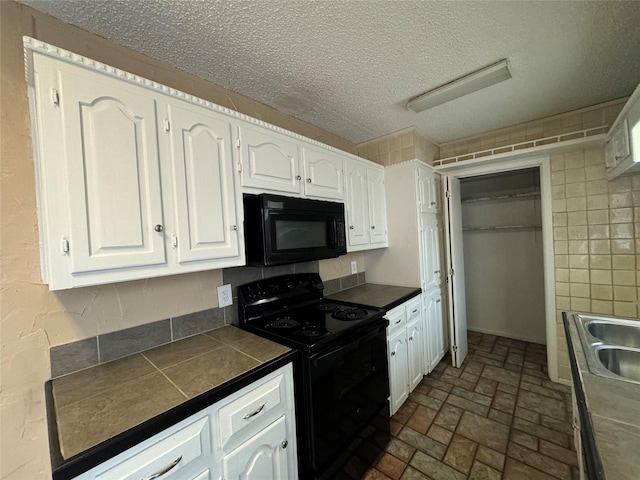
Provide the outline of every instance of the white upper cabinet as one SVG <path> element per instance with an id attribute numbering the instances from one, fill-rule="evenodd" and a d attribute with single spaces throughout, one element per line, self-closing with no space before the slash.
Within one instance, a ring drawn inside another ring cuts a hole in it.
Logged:
<path id="1" fill-rule="evenodd" d="M 142 79 L 98 64 L 69 61 L 70 53 L 63 59 L 34 50 L 30 55 L 29 85 L 35 154 L 43 281 L 53 290 L 123 281 L 241 265 L 245 263 L 242 231 L 238 227 L 242 220 L 240 192 L 234 181 L 234 165 L 231 123 L 227 116 L 198 105 L 196 99 L 173 96 L 148 87 Z"/>
<path id="2" fill-rule="evenodd" d="M 348 251 L 354 251 L 384 247 L 388 246 L 386 207 L 386 199 L 384 183 L 384 168 L 379 166 L 349 159 L 346 163 L 347 191 L 346 211 L 348 246 Z"/>
<path id="3" fill-rule="evenodd" d="M 170 133 L 170 148 L 175 211 L 175 231 L 170 233 L 173 247 L 178 249 L 178 263 L 212 260 L 240 256 L 240 246 L 233 167 L 231 125 L 226 119 L 213 116 L 209 110 L 186 102 L 171 101 L 168 106 L 168 117 L 169 123 L 166 127 Z"/>
<path id="4" fill-rule="evenodd" d="M 344 165 L 344 159 L 340 156 L 329 151 L 306 145 L 303 149 L 304 194 L 308 197 L 312 197 L 342 201 L 345 199 Z"/>
<path id="5" fill-rule="evenodd" d="M 418 175 L 418 183 L 419 209 L 421 213 L 434 213 L 436 214 L 441 212 L 441 192 L 440 175 L 422 165 L 418 165 L 417 171 Z"/>
<path id="6" fill-rule="evenodd" d="M 60 237 L 70 251 L 56 253 L 68 255 L 70 274 L 80 274 L 100 270 L 163 264 L 166 260 L 164 240 L 162 232 L 164 222 L 161 198 L 160 172 L 158 161 L 158 135 L 156 125 L 157 103 L 155 98 L 146 95 L 144 90 L 135 86 L 123 85 L 117 80 L 61 63 L 55 72 L 46 71 L 53 78 L 40 82 L 38 97 L 47 145 L 62 140 L 57 152 L 59 165 L 67 174 L 65 185 L 50 185 L 49 193 L 68 197 L 68 215 L 55 216 L 55 222 L 68 222 L 67 228 L 61 228 Z M 58 105 L 49 101 L 51 89 L 55 89 Z M 47 61 L 43 67 L 38 69 L 38 73 L 45 73 Z"/>
<path id="7" fill-rule="evenodd" d="M 636 89 L 624 106 L 608 133 L 605 149 L 605 160 L 607 171 L 607 179 L 612 180 L 618 176 L 636 173 L 640 173 L 640 84 Z"/>
<path id="8" fill-rule="evenodd" d="M 301 194 L 302 175 L 300 169 L 300 159 L 299 142 L 284 135 L 244 122 L 238 125 L 240 148 L 241 182 L 243 189 L 262 191 L 270 191 L 293 194 Z"/>
<path id="9" fill-rule="evenodd" d="M 421 251 L 420 258 L 422 265 L 421 287 L 424 292 L 440 286 L 442 281 L 441 262 L 441 236 L 442 232 L 441 223 L 436 216 L 429 214 L 420 214 L 419 224 L 420 244 Z"/>

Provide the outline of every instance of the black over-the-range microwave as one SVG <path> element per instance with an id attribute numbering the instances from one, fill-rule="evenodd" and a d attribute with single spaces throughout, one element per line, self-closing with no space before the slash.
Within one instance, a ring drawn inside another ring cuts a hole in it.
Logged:
<path id="1" fill-rule="evenodd" d="M 247 265 L 260 266 L 270 266 L 310 261 L 337 257 L 346 253 L 345 211 L 343 203 L 297 198 L 268 194 L 244 194 L 244 227 Z"/>

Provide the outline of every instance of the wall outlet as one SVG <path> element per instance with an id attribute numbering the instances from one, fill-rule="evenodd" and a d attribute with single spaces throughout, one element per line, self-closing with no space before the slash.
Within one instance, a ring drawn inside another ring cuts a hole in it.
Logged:
<path id="1" fill-rule="evenodd" d="M 219 308 L 220 308 L 232 305 L 233 302 L 232 297 L 232 290 L 230 284 L 225 284 L 217 287 L 218 299 L 218 304 Z"/>
<path id="2" fill-rule="evenodd" d="M 357 272 L 357 262 L 355 261 L 351 261 L 351 272 L 352 274 L 356 274 Z"/>

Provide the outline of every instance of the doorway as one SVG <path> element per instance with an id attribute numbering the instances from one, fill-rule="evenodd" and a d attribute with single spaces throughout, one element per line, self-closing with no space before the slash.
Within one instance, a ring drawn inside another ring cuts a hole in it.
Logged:
<path id="1" fill-rule="evenodd" d="M 542 266 L 538 265 L 538 279 L 542 280 L 542 292 L 543 302 L 538 313 L 543 322 L 533 329 L 540 337 L 534 341 L 546 343 L 550 379 L 557 382 L 557 351 L 552 216 L 551 178 L 549 157 L 545 155 L 536 157 L 516 159 L 507 162 L 493 163 L 478 163 L 466 166 L 460 164 L 439 168 L 445 187 L 453 187 L 447 192 L 445 218 L 447 265 L 450 274 L 449 289 L 449 320 L 452 344 L 451 352 L 460 352 L 459 344 L 466 347 L 467 322 L 476 320 L 468 318 L 465 289 L 467 281 L 465 267 L 474 269 L 473 277 L 478 275 L 475 259 L 468 262 L 465 258 L 465 231 L 463 231 L 464 199 L 472 198 L 474 189 L 480 191 L 484 181 L 488 184 L 504 182 L 499 175 L 503 175 L 508 179 L 510 174 L 515 174 L 516 182 L 520 182 L 527 177 L 537 177 L 533 184 L 540 194 L 530 195 L 537 198 L 533 206 L 529 205 L 530 211 L 539 211 L 537 223 L 523 224 L 519 230 L 530 229 L 530 241 L 538 244 L 533 248 L 542 251 Z M 455 364 L 460 365 L 465 357 L 460 355 L 452 355 Z M 490 333 L 488 326 L 477 326 L 472 322 L 471 329 L 484 328 L 486 333 Z M 477 186 L 469 187 L 466 194 L 462 191 L 464 183 Z M 475 232 L 467 230 L 467 235 L 482 235 L 481 231 Z M 513 305 L 502 309 L 513 315 Z M 487 243 L 486 237 L 471 243 Z M 469 299 L 472 303 L 476 302 L 477 292 Z M 498 215 L 502 222 L 510 217 Z M 473 228 L 473 224 L 467 224 L 465 228 Z M 540 281 L 536 295 L 540 295 Z M 478 223 L 475 226 L 492 226 Z M 487 175 L 498 175 L 492 179 Z M 504 223 L 512 227 L 517 225 Z M 471 308 L 476 309 L 475 303 Z"/>

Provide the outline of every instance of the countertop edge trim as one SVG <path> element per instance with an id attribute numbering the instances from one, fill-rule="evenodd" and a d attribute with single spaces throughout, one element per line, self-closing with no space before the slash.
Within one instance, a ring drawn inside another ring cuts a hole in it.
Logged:
<path id="1" fill-rule="evenodd" d="M 562 312 L 563 324 L 567 343 L 569 360 L 578 409 L 580 420 L 580 433 L 584 451 L 583 459 L 587 476 L 589 480 L 605 480 L 604 470 L 595 441 L 595 436 L 592 421 L 586 403 L 586 399 L 580 378 L 578 367 L 570 331 L 569 320 L 567 317 L 567 312 Z"/>
<path id="2" fill-rule="evenodd" d="M 48 415 L 49 431 L 53 480 L 71 480 L 77 476 L 106 461 L 205 408 L 221 400 L 268 374 L 289 363 L 295 363 L 299 354 L 296 350 L 292 350 L 274 359 L 264 363 L 212 389 L 182 403 L 146 421 L 65 460 L 62 458 L 57 433 L 55 415 Z M 47 409 L 54 408 L 51 381 L 45 382 L 45 390 Z"/>

